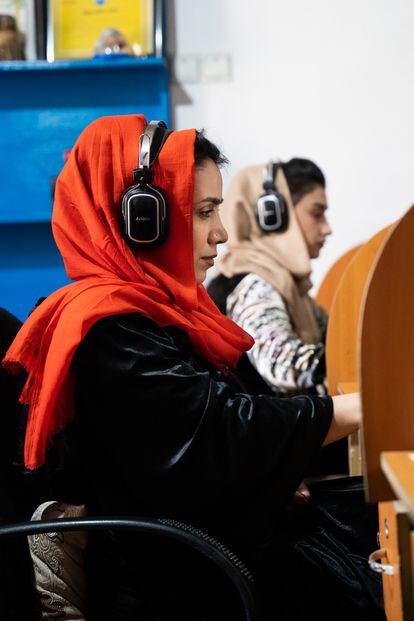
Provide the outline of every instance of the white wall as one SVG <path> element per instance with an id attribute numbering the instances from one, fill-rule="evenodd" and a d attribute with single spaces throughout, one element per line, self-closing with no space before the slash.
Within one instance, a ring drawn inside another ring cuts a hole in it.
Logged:
<path id="1" fill-rule="evenodd" d="M 334 233 L 325 247 L 321 258 L 314 262 L 314 281 L 317 285 L 333 261 L 350 247 L 367 239 L 378 230 L 403 214 L 414 200 L 414 44 L 414 2 L 410 0 L 235 0 L 170 0 L 171 30 L 175 30 L 175 42 L 171 36 L 171 51 L 177 55 L 223 53 L 231 55 L 232 78 L 224 83 L 200 83 L 173 86 L 173 102 L 176 128 L 205 127 L 209 136 L 222 146 L 231 163 L 225 182 L 241 167 L 277 156 L 285 160 L 297 155 L 314 159 L 325 172 L 328 184 L 329 214 Z"/>

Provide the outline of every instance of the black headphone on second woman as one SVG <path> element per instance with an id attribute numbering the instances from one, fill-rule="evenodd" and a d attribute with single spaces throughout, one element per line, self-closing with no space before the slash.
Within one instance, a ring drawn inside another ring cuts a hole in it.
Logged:
<path id="1" fill-rule="evenodd" d="M 278 233 L 286 230 L 289 223 L 289 215 L 287 202 L 285 198 L 276 188 L 276 178 L 279 167 L 283 170 L 281 162 L 270 161 L 263 170 L 263 189 L 265 193 L 260 196 L 257 200 L 256 207 L 256 218 L 261 231 L 265 233 Z"/>
<path id="2" fill-rule="evenodd" d="M 168 237 L 168 204 L 162 189 L 152 185 L 153 173 L 153 166 L 164 144 L 171 132 L 167 127 L 164 121 L 151 121 L 145 128 L 140 138 L 140 144 L 138 160 L 138 166 L 133 172 L 135 184 L 125 190 L 122 197 L 121 210 L 121 232 L 128 245 L 135 248 L 152 248 L 162 245 Z"/>

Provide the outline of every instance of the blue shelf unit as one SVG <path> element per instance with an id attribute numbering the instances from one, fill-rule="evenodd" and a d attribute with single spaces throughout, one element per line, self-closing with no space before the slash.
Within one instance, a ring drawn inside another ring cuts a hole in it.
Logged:
<path id="1" fill-rule="evenodd" d="M 100 116 L 115 114 L 144 113 L 148 119 L 163 119 L 169 122 L 168 68 L 165 58 L 150 58 L 135 59 L 127 58 L 48 62 L 44 61 L 26 62 L 0 62 L 0 305 L 24 320 L 38 298 L 69 282 L 51 233 L 50 221 L 52 209 L 52 186 L 64 163 L 64 153 L 71 148 L 84 127 Z"/>

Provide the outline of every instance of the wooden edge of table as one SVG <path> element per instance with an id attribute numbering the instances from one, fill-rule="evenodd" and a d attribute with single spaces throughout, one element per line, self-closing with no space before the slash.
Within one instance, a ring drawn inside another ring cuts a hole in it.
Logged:
<path id="1" fill-rule="evenodd" d="M 411 521 L 414 525 L 414 450 L 412 451 L 388 451 L 382 452 L 380 458 L 381 468 L 392 489 L 396 495 L 405 505 Z"/>
<path id="2" fill-rule="evenodd" d="M 359 383 L 357 382 L 339 382 L 337 386 L 338 393 L 342 395 L 357 392 L 359 391 Z"/>

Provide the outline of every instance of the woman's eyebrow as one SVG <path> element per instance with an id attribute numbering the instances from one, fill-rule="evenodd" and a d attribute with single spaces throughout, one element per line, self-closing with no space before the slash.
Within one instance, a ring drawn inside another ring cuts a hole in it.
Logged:
<path id="1" fill-rule="evenodd" d="M 197 204 L 208 203 L 218 205 L 220 205 L 223 201 L 224 200 L 223 198 L 213 197 L 207 197 L 203 199 Z"/>
<path id="2" fill-rule="evenodd" d="M 315 202 L 314 202 L 312 206 L 320 209 L 325 211 L 328 208 L 326 204 L 317 201 Z"/>

